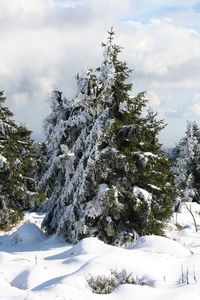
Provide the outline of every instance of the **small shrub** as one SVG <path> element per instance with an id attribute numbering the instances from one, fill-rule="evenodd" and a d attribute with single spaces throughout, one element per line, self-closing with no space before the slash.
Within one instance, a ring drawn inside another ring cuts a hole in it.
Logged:
<path id="1" fill-rule="evenodd" d="M 138 278 L 134 278 L 131 274 L 126 274 L 128 273 L 124 272 L 119 273 L 115 271 L 113 271 L 109 277 L 107 277 L 103 275 L 99 275 L 95 277 L 91 277 L 87 282 L 93 293 L 100 294 L 108 294 L 112 293 L 112 291 L 120 285 L 125 284 L 131 284 L 144 285 L 148 285 L 147 283 L 142 280 Z"/>
<path id="2" fill-rule="evenodd" d="M 94 293 L 101 294 L 108 294 L 112 292 L 118 285 L 117 279 L 115 276 L 111 275 L 110 277 L 102 276 L 98 275 L 100 276 L 95 277 L 91 277 L 88 281 L 88 284 L 90 288 L 91 288 Z"/>

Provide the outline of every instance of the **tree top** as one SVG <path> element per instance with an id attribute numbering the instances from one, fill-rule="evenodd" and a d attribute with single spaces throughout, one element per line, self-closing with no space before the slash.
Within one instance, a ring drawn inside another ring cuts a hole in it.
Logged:
<path id="1" fill-rule="evenodd" d="M 113 30 L 113 26 L 112 26 L 110 31 L 107 31 L 109 36 L 108 37 L 108 41 L 111 47 L 112 43 L 112 42 L 114 38 L 115 32 Z"/>

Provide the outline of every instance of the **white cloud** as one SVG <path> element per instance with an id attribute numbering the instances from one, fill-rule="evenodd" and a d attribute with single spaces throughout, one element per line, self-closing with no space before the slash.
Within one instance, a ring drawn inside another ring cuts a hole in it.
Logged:
<path id="1" fill-rule="evenodd" d="M 200 117 L 200 93 L 197 93 L 193 95 L 191 103 L 189 104 L 186 112 L 185 115 L 186 116 L 191 118 Z"/>
<path id="2" fill-rule="evenodd" d="M 165 104 L 163 112 L 168 105 L 165 96 L 161 90 L 168 93 L 175 89 L 180 89 L 184 96 L 184 89 L 191 90 L 192 95 L 200 85 L 199 73 L 200 63 L 200 36 L 199 32 L 179 26 L 169 19 L 153 20 L 145 25 L 140 22 L 122 20 L 124 15 L 134 7 L 134 12 L 141 11 L 149 11 L 174 4 L 173 0 L 163 1 L 153 0 L 150 7 L 148 0 L 100 0 L 59 1 L 51 0 L 0 0 L 0 33 L 1 37 L 0 58 L 0 88 L 6 91 L 8 98 L 8 104 L 15 113 L 17 119 L 25 121 L 39 136 L 42 120 L 48 114 L 48 99 L 50 91 L 54 88 L 60 88 L 66 96 L 70 97 L 74 94 L 75 88 L 74 74 L 82 69 L 87 65 L 97 67 L 101 62 L 102 49 L 99 44 L 106 39 L 106 31 L 113 25 L 117 33 L 116 39 L 124 48 L 122 56 L 134 70 L 134 80 L 136 84 L 136 90 L 150 90 L 149 97 L 151 104 L 161 108 Z M 175 0 L 176 7 L 183 7 L 195 5 L 198 1 L 179 1 Z M 174 110 L 172 100 L 169 109 Z"/>
<path id="3" fill-rule="evenodd" d="M 195 115 L 200 116 L 200 103 L 197 103 L 195 104 L 190 108 L 192 113 Z"/>
<path id="4" fill-rule="evenodd" d="M 149 99 L 149 105 L 151 106 L 155 106 L 155 107 L 160 105 L 161 101 L 159 96 L 153 91 L 147 91 L 147 99 Z"/>
<path id="5" fill-rule="evenodd" d="M 145 25 L 141 23 L 130 21 L 123 25 L 122 29 L 120 32 L 122 37 L 121 39 L 128 47 L 127 58 L 133 62 L 138 72 L 142 72 L 147 75 L 151 75 L 156 79 L 162 80 L 164 75 L 165 76 L 171 75 L 169 77 L 164 80 L 174 81 L 173 76 L 174 75 L 180 80 L 187 78 L 187 73 L 191 79 L 191 73 L 189 68 L 190 63 L 193 70 L 194 69 L 196 75 L 195 63 L 199 61 L 200 55 L 200 34 L 194 30 L 176 26 L 172 21 L 168 19 L 163 20 L 153 20 L 148 24 Z M 184 67 L 188 69 L 184 71 Z"/>

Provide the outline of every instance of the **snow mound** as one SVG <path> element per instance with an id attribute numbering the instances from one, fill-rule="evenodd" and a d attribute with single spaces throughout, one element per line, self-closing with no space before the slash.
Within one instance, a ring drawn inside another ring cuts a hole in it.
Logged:
<path id="1" fill-rule="evenodd" d="M 14 245 L 19 243 L 20 242 L 26 242 L 41 241 L 45 239 L 45 235 L 35 224 L 31 223 L 27 224 L 24 224 L 19 227 L 11 236 L 11 243 L 14 244 Z"/>
<path id="2" fill-rule="evenodd" d="M 135 249 L 142 249 L 142 250 L 151 252 L 156 253 L 163 253 L 171 255 L 178 257 L 187 256 L 191 254 L 190 251 L 177 242 L 164 237 L 152 235 L 150 236 L 145 236 L 138 238 L 137 243 L 136 241 Z"/>
<path id="3" fill-rule="evenodd" d="M 11 285 L 20 289 L 24 290 L 28 289 L 28 278 L 30 274 L 30 271 L 28 270 L 24 270 L 18 274 L 16 278 L 14 278 L 14 279 L 11 283 Z"/>
<path id="4" fill-rule="evenodd" d="M 3 287 L 1 288 L 6 288 L 10 286 L 9 282 L 7 280 L 3 274 L 1 272 L 0 274 L 0 288 Z"/>
<path id="5" fill-rule="evenodd" d="M 28 223 L 32 223 L 36 225 L 37 225 L 37 227 L 41 228 L 41 224 L 45 215 L 45 213 L 41 212 L 31 212 L 28 211 L 24 212 L 24 221 Z"/>
<path id="6" fill-rule="evenodd" d="M 46 237 L 44 233 L 37 227 L 41 220 L 41 214 L 27 212 L 26 219 L 35 222 L 36 226 L 32 223 L 26 223 L 13 232 L 6 233 L 0 237 L 0 299 L 9 300 L 18 300 L 25 299 L 30 300 L 45 299 L 52 300 L 56 299 L 77 300 L 94 300 L 101 299 L 108 300 L 129 299 L 152 300 L 186 300 L 190 299 L 195 300 L 200 299 L 200 270 L 199 266 L 200 256 L 200 231 L 196 232 L 194 226 L 188 223 L 188 218 L 193 221 L 188 211 L 184 209 L 184 212 L 174 215 L 165 233 L 172 238 L 156 236 L 144 236 L 137 239 L 135 248 L 129 250 L 105 244 L 95 237 L 85 238 L 75 245 L 67 243 L 63 240 L 59 240 L 56 235 Z M 183 229 L 176 225 L 177 217 L 183 225 Z M 200 216 L 196 214 L 197 223 L 200 228 Z M 187 245 L 186 249 L 183 244 Z M 198 205 L 194 206 L 198 209 Z M 172 239 L 177 239 L 177 242 Z"/>
<path id="7" fill-rule="evenodd" d="M 88 254 L 92 252 L 93 253 L 101 253 L 103 247 L 107 246 L 101 241 L 96 238 L 92 237 L 88 237 L 90 238 L 86 238 L 77 243 L 70 251 L 71 253 L 71 255 L 76 256 L 83 254 Z"/>

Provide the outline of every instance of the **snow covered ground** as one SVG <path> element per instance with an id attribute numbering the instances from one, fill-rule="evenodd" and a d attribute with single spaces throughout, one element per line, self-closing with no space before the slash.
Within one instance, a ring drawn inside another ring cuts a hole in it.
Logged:
<path id="1" fill-rule="evenodd" d="M 166 230 L 166 237 L 154 236 L 145 236 L 138 239 L 134 249 L 124 249 L 107 245 L 95 238 L 87 238 L 74 245 L 59 240 L 54 236 L 46 236 L 39 228 L 44 215 L 35 213 L 27 213 L 22 224 L 8 233 L 0 232 L 0 299 L 7 300 L 34 300 L 38 299 L 73 300 L 116 300 L 120 299 L 155 300 L 177 300 L 200 299 L 200 205 L 194 203 L 186 204 L 191 208 L 199 228 L 199 232 L 195 231 L 193 219 L 187 208 L 183 206 L 180 213 L 174 215 Z"/>

